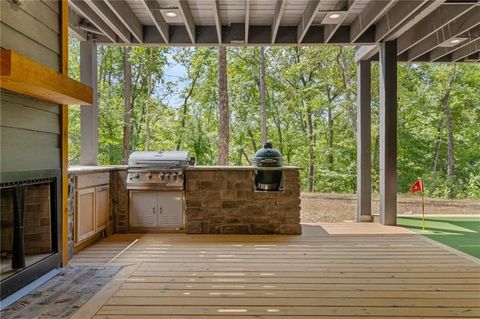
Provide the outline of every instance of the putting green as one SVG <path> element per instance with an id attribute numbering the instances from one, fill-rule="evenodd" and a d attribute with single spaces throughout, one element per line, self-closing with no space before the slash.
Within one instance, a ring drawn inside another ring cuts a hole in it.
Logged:
<path id="1" fill-rule="evenodd" d="M 480 217 L 425 217 L 425 231 L 422 230 L 422 217 L 398 217 L 397 221 L 399 226 L 405 227 L 417 233 L 444 244 L 480 259 Z"/>

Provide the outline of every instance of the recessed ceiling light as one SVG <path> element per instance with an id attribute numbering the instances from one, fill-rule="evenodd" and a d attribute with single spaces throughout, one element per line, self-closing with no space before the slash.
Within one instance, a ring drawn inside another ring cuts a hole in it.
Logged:
<path id="1" fill-rule="evenodd" d="M 338 24 L 346 14 L 346 11 L 322 11 L 324 12 L 319 11 L 324 14 L 321 24 Z"/>
<path id="2" fill-rule="evenodd" d="M 439 44 L 440 47 L 454 47 L 460 44 L 461 43 L 462 43 L 469 39 L 466 37 L 456 37 L 445 41 Z"/>
<path id="3" fill-rule="evenodd" d="M 177 17 L 177 13 L 169 11 L 170 12 L 166 12 L 165 15 L 168 17 L 173 18 Z"/>

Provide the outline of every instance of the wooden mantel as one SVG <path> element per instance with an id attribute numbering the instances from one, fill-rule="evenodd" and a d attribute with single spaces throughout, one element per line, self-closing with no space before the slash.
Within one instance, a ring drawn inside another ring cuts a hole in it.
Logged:
<path id="1" fill-rule="evenodd" d="M 59 104 L 75 104 L 88 105 L 93 103 L 93 92 L 92 88 L 72 79 L 65 75 L 49 68 L 11 50 L 1 49 L 0 54 L 0 88 Z"/>

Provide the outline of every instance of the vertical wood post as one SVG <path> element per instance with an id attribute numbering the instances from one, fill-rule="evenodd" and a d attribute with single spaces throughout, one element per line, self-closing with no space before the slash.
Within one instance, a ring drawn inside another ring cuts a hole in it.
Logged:
<path id="1" fill-rule="evenodd" d="M 396 225 L 397 209 L 397 46 L 396 41 L 388 41 L 380 44 L 379 60 L 380 64 L 380 77 L 379 81 L 380 85 L 380 150 L 380 223 L 386 225 Z"/>
<path id="2" fill-rule="evenodd" d="M 68 209 L 68 105 L 60 105 L 61 115 L 61 200 L 62 219 L 61 221 L 62 233 L 61 248 L 60 246 L 62 257 L 62 266 L 66 267 L 68 263 Z M 61 73 L 68 76 L 68 0 L 62 0 L 61 5 Z"/>
<path id="3" fill-rule="evenodd" d="M 371 208 L 371 62 L 360 60 L 357 66 L 357 112 L 357 222 L 368 222 L 372 221 Z"/>
<path id="4" fill-rule="evenodd" d="M 80 165 L 97 165 L 98 141 L 98 114 L 97 91 L 97 53 L 96 44 L 92 41 L 85 41 L 80 43 L 80 72 L 81 82 L 92 87 L 93 89 L 93 105 L 81 105 L 81 134 L 80 157 Z"/>

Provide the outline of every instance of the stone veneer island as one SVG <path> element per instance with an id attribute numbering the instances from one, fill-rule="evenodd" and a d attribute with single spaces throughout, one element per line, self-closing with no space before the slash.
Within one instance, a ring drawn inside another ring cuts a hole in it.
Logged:
<path id="1" fill-rule="evenodd" d="M 185 172 L 186 192 L 185 229 L 186 233 L 195 234 L 276 234 L 297 235 L 301 234 L 300 215 L 300 190 L 299 167 L 288 167 L 274 168 L 283 171 L 283 189 L 278 191 L 255 191 L 255 172 L 257 168 L 240 166 L 197 166 L 187 168 Z"/>

